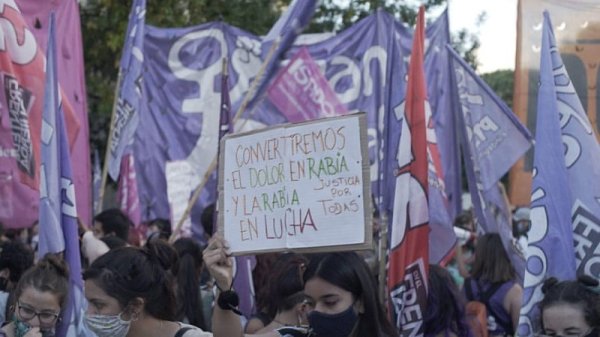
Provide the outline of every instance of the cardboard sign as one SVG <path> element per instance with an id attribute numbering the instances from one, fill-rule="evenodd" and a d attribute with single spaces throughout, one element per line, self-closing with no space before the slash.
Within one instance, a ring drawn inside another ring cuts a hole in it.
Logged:
<path id="1" fill-rule="evenodd" d="M 350 115 L 295 124 L 288 124 L 249 133 L 226 136 L 221 143 L 219 185 L 221 197 L 219 201 L 219 231 L 229 242 L 232 253 L 237 254 L 288 250 L 311 251 L 334 251 L 367 248 L 372 244 L 371 199 L 366 136 L 366 114 L 360 113 Z"/>

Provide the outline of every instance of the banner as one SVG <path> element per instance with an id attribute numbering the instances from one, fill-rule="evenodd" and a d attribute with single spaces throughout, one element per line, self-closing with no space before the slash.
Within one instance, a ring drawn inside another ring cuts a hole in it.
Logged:
<path id="1" fill-rule="evenodd" d="M 268 97 L 272 104 L 276 106 L 279 111 L 282 111 L 290 122 L 298 122 L 315 119 L 321 117 L 330 117 L 342 115 L 347 113 L 345 106 L 338 100 L 337 96 L 330 87 L 326 79 L 323 75 L 318 66 L 314 61 L 306 48 L 301 48 L 289 62 L 288 65 L 281 70 L 268 89 Z"/>
<path id="2" fill-rule="evenodd" d="M 61 318 L 56 325 L 56 336 L 62 336 L 73 337 L 96 336 L 87 329 L 84 321 L 86 308 L 83 293 L 83 284 L 80 255 L 75 188 L 72 179 L 71 162 L 63 114 L 62 104 L 63 100 L 59 94 L 54 25 L 54 13 L 50 19 L 44 102 L 41 135 L 40 199 L 38 256 L 42 257 L 47 253 L 64 253 L 64 258 L 69 267 L 69 289 L 66 304 L 62 309 Z"/>
<path id="3" fill-rule="evenodd" d="M 416 27 L 408 75 L 408 84 L 403 116 L 396 123 L 401 124 L 402 132 L 398 146 L 396 184 L 396 189 L 391 227 L 388 278 L 387 284 L 396 325 L 404 336 L 424 336 L 423 317 L 427 300 L 428 266 L 428 237 L 429 233 L 428 178 L 429 171 L 427 135 L 431 120 L 430 109 L 427 100 L 427 92 L 423 61 L 424 55 L 424 7 L 420 7 Z"/>
<path id="4" fill-rule="evenodd" d="M 48 38 L 48 30 L 50 13 L 54 12 L 56 17 L 57 45 L 57 62 L 59 82 L 64 94 L 64 98 L 68 100 L 80 125 L 77 137 L 70 143 L 71 157 L 79 159 L 72 163 L 73 167 L 73 179 L 78 202 L 78 216 L 86 223 L 92 224 L 93 208 L 92 189 L 90 184 L 92 168 L 90 163 L 89 128 L 87 109 L 87 94 L 86 90 L 79 6 L 78 1 L 74 0 L 46 1 L 28 0 L 15 0 L 23 16 L 41 49 L 46 50 Z"/>
<path id="5" fill-rule="evenodd" d="M 135 227 L 139 226 L 141 222 L 141 218 L 139 200 L 137 189 L 137 179 L 135 169 L 134 158 L 132 154 L 126 154 L 121 161 L 120 177 L 118 182 L 117 197 L 117 202 L 122 212 L 131 220 Z"/>
<path id="6" fill-rule="evenodd" d="M 540 46 L 542 31 L 542 11 L 547 9 L 554 19 L 557 45 L 567 71 L 571 76 L 572 83 L 597 136 L 600 129 L 600 86 L 597 85 L 599 72 L 596 66 L 600 61 L 600 45 L 597 41 L 600 37 L 598 22 L 600 8 L 595 1 L 566 0 L 562 1 L 548 0 L 519 1 L 517 23 L 517 49 L 515 73 L 514 110 L 519 116 L 520 120 L 535 134 L 537 94 L 540 72 L 539 68 Z M 528 205 L 530 201 L 531 179 L 534 152 L 530 151 L 525 158 L 517 163 L 510 173 L 510 188 L 509 193 L 512 203 L 516 205 Z"/>
<path id="7" fill-rule="evenodd" d="M 8 228 L 17 228 L 30 227 L 38 220 L 39 208 L 39 179 L 41 119 L 43 106 L 44 74 L 45 57 L 38 45 L 33 34 L 24 21 L 19 9 L 13 1 L 6 1 L 0 8 L 0 16 L 4 23 L 1 28 L 7 42 L 0 48 L 0 167 L 0 221 Z M 73 144 L 78 135 L 80 125 L 66 97 L 62 95 L 63 107 L 69 140 L 69 144 Z"/>

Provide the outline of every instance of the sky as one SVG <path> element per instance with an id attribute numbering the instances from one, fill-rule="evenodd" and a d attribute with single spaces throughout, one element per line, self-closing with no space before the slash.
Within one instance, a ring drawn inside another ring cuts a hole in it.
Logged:
<path id="1" fill-rule="evenodd" d="M 478 34 L 481 45 L 477 54 L 477 58 L 479 62 L 478 73 L 486 73 L 501 69 L 514 69 L 515 62 L 516 34 L 517 0 L 449 0 L 449 12 L 450 28 L 452 33 L 458 32 L 461 28 L 466 28 L 471 32 Z M 482 12 L 486 12 L 485 21 L 477 28 L 478 18 Z"/>

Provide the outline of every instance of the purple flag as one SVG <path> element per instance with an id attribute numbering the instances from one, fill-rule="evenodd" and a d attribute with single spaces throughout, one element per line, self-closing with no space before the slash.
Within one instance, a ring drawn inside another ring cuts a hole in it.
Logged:
<path id="1" fill-rule="evenodd" d="M 512 232 L 509 219 L 510 213 L 507 202 L 498 184 L 501 178 L 510 168 L 529 148 L 531 144 L 531 137 L 528 131 L 518 120 L 514 114 L 479 77 L 448 45 L 447 49 L 451 58 L 451 65 L 456 82 L 457 97 L 460 101 L 460 109 L 457 117 L 460 123 L 465 164 L 469 188 L 477 219 L 484 232 L 496 232 L 500 234 L 505 248 L 521 280 L 524 272 L 524 258 L 514 246 L 512 240 Z"/>
<path id="2" fill-rule="evenodd" d="M 89 140 L 89 127 L 87 111 L 87 104 L 81 27 L 78 1 L 74 0 L 44 1 L 30 0 L 16 0 L 23 16 L 41 49 L 46 50 L 48 39 L 49 16 L 52 11 L 56 14 L 56 31 L 59 38 L 57 42 L 57 64 L 60 83 L 64 96 L 68 101 L 79 121 L 80 125 L 77 137 L 69 142 L 72 157 L 77 158 L 73 163 L 73 180 L 78 203 L 78 215 L 85 223 L 91 223 L 93 213 L 92 204 L 92 194 L 90 182 L 90 174 L 91 170 Z"/>
<path id="3" fill-rule="evenodd" d="M 530 336 L 541 328 L 537 303 L 543 298 L 541 287 L 545 279 L 552 276 L 561 280 L 574 279 L 576 266 L 573 242 L 573 229 L 571 225 L 572 197 L 565 160 L 574 165 L 572 148 L 576 144 L 567 138 L 561 139 L 561 122 L 565 124 L 580 123 L 572 118 L 579 114 L 572 108 L 577 108 L 573 101 L 577 97 L 561 60 L 552 29 L 549 13 L 544 12 L 544 19 L 540 65 L 540 82 L 538 97 L 533 176 L 531 196 L 531 214 L 532 226 L 529 232 L 529 244 L 527 248 L 527 266 L 524 283 L 523 300 L 518 330 L 519 336 Z"/>
<path id="4" fill-rule="evenodd" d="M 274 44 L 278 43 L 261 77 L 248 105 L 247 110 L 252 111 L 256 103 L 261 99 L 267 88 L 267 85 L 275 75 L 279 64 L 284 54 L 292 45 L 296 38 L 309 23 L 313 15 L 316 8 L 317 0 L 293 0 L 291 4 L 263 39 L 261 47 L 263 60 L 265 61 Z M 237 102 L 235 106 L 238 107 L 240 102 Z"/>
<path id="5" fill-rule="evenodd" d="M 127 154 L 123 156 L 121 163 L 121 172 L 118 184 L 117 195 L 117 201 L 119 204 L 119 208 L 123 211 L 136 227 L 140 226 L 141 220 L 139 198 L 137 190 L 137 180 L 135 168 L 135 161 L 132 154 Z"/>
<path id="6" fill-rule="evenodd" d="M 143 87 L 142 82 L 142 67 L 144 59 L 143 48 L 146 7 L 146 0 L 135 0 L 132 5 L 120 66 L 120 79 L 121 79 L 115 111 L 112 124 L 112 132 L 110 136 L 110 144 L 108 160 L 108 171 L 113 180 L 117 180 L 119 176 L 120 164 L 127 147 L 132 142 L 134 134 L 139 122 L 140 104 L 142 96 Z"/>
<path id="7" fill-rule="evenodd" d="M 83 282 L 81 274 L 81 267 L 76 206 L 75 201 L 75 191 L 72 178 L 71 163 L 63 113 L 58 87 L 54 27 L 54 13 L 50 18 L 49 39 L 47 53 L 46 80 L 42 121 L 41 149 L 40 188 L 40 205 L 39 224 L 40 234 L 38 250 L 39 256 L 43 256 L 47 253 L 57 253 L 64 252 L 64 258 L 70 268 L 70 287 L 67 304 L 63 309 L 62 318 L 57 325 L 56 336 L 94 336 L 86 328 L 84 324 L 85 310 L 85 300 L 83 296 Z"/>

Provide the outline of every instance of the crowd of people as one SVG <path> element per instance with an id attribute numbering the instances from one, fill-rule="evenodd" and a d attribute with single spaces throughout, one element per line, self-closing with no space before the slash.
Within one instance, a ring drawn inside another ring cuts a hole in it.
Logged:
<path id="1" fill-rule="evenodd" d="M 91 227 L 80 224 L 81 249 L 85 298 L 87 302 L 85 325 L 98 336 L 135 337 L 234 337 L 239 336 L 396 337 L 399 333 L 378 293 L 378 285 L 370 254 L 351 252 L 338 252 L 313 254 L 275 253 L 260 255 L 254 271 L 256 307 L 253 317 L 241 318 L 237 309 L 238 295 L 233 287 L 234 267 L 227 240 L 216 234 L 204 242 L 182 237 L 171 243 L 170 223 L 160 218 L 145 225 L 142 232 L 118 209 L 109 209 L 97 215 Z M 428 296 L 426 310 L 423 315 L 423 335 L 430 337 L 512 336 L 516 334 L 523 290 L 498 233 L 477 234 L 476 222 L 468 211 L 456 217 L 455 226 L 459 240 L 453 260 L 444 266 L 429 265 Z M 64 308 L 69 290 L 69 269 L 59 254 L 35 256 L 36 231 L 11 231 L 0 236 L 0 317 L 3 321 L 0 336 L 17 337 L 54 336 Z M 600 289 L 598 280 L 582 275 L 578 280 L 547 279 L 542 289 L 544 297 L 539 305 L 542 329 L 536 333 L 540 336 L 566 336 L 575 337 L 600 336 Z M 528 233 L 526 211 L 516 211 L 514 225 L 515 243 Z M 484 322 L 473 314 L 471 303 L 481 303 L 484 308 Z M 206 231 L 211 231 L 212 219 L 205 219 L 208 224 Z"/>

